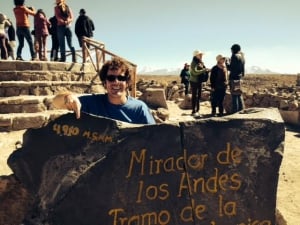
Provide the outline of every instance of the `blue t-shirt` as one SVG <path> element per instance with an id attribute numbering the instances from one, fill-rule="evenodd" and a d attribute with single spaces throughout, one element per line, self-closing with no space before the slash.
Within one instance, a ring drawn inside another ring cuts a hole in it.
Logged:
<path id="1" fill-rule="evenodd" d="M 139 124 L 155 124 L 155 121 L 149 109 L 145 103 L 130 96 L 127 97 L 127 102 L 122 105 L 116 105 L 109 102 L 107 94 L 94 94 L 92 95 L 86 95 L 79 97 L 81 104 L 81 111 L 91 114 L 105 117 L 126 122 L 130 123 Z"/>

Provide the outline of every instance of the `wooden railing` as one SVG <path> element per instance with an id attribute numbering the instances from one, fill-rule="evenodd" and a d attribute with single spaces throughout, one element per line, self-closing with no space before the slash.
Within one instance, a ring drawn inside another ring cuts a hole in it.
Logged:
<path id="1" fill-rule="evenodd" d="M 82 49 L 82 62 L 84 66 L 84 63 L 88 62 L 92 63 L 96 71 L 99 72 L 102 66 L 106 60 L 106 56 L 122 58 L 124 60 L 131 66 L 133 71 L 132 75 L 131 95 L 131 96 L 136 97 L 136 77 L 137 65 L 109 51 L 105 49 L 105 47 L 104 43 L 94 40 L 90 38 L 85 37 L 83 38 Z"/>

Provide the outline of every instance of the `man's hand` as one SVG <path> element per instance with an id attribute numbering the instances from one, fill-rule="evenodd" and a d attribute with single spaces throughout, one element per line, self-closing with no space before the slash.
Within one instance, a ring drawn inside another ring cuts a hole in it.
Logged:
<path id="1" fill-rule="evenodd" d="M 64 100 L 65 105 L 67 109 L 75 112 L 77 120 L 78 119 L 80 118 L 80 114 L 81 104 L 78 98 L 75 96 L 71 94 L 67 95 L 65 95 Z"/>
<path id="2" fill-rule="evenodd" d="M 73 94 L 69 92 L 65 93 L 61 93 L 56 95 L 53 99 L 52 104 L 55 107 L 53 108 L 61 109 L 65 109 L 70 110 L 75 112 L 76 116 L 76 118 L 80 118 L 81 103 L 80 102 L 78 98 Z"/>

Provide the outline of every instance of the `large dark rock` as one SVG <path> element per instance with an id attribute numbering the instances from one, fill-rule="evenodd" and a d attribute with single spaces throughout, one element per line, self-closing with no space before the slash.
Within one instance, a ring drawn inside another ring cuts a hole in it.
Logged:
<path id="1" fill-rule="evenodd" d="M 60 224 L 85 225 L 109 224 L 113 225 L 138 224 L 150 225 L 161 224 L 174 224 L 244 225 L 253 224 L 270 225 L 275 223 L 276 194 L 279 169 L 282 157 L 284 136 L 284 125 L 277 110 L 273 109 L 259 109 L 218 119 L 210 119 L 173 124 L 137 126 L 83 114 L 81 119 L 77 120 L 73 114 L 64 115 L 42 128 L 29 130 L 25 133 L 23 147 L 12 154 L 8 162 L 15 174 L 30 192 L 35 194 L 35 204 L 27 215 L 25 224 Z"/>

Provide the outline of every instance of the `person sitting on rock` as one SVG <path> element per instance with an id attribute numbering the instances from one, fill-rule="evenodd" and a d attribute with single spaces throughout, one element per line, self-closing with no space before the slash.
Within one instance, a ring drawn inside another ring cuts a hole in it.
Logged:
<path id="1" fill-rule="evenodd" d="M 107 92 L 106 94 L 100 94 L 86 95 L 78 97 L 69 92 L 59 94 L 54 97 L 53 102 L 54 108 L 67 109 L 75 112 L 77 118 L 80 118 L 80 111 L 87 113 L 110 118 L 130 123 L 139 124 L 155 124 L 155 121 L 149 109 L 145 103 L 130 96 L 128 96 L 128 89 L 131 79 L 131 70 L 125 61 L 121 58 L 115 57 L 105 63 L 99 73 L 99 76 Z"/>

